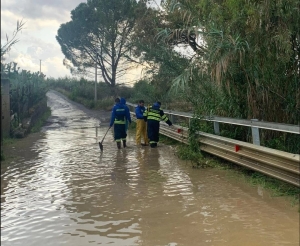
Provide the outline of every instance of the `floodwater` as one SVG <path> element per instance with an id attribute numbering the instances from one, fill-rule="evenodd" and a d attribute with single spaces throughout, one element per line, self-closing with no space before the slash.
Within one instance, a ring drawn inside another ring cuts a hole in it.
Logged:
<path id="1" fill-rule="evenodd" d="M 143 245 L 148 246 L 211 245 L 264 245 L 299 245 L 299 212 L 280 198 L 272 198 L 265 191 L 258 189 L 226 176 L 226 171 L 211 169 L 192 169 L 189 163 L 178 160 L 171 146 L 161 145 L 156 149 L 134 146 L 134 132 L 129 132 L 127 149 L 117 150 L 111 130 L 104 141 L 104 150 L 101 156 L 98 143 L 108 128 L 107 118 L 95 117 L 91 113 L 54 92 L 48 92 L 48 104 L 52 110 L 52 115 L 41 133 L 32 134 L 23 140 L 25 146 L 14 150 L 22 156 L 1 167 L 1 242 L 2 246 L 15 245 L 70 245 L 74 246 L 89 245 Z"/>

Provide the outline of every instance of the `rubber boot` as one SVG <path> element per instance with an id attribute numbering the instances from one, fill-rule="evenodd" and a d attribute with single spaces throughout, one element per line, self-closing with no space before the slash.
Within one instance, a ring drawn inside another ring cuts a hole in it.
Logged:
<path id="1" fill-rule="evenodd" d="M 121 149 L 121 142 L 117 142 L 117 148 L 120 149 Z"/>
<path id="2" fill-rule="evenodd" d="M 157 143 L 150 143 L 150 147 L 153 148 L 157 147 Z"/>
<path id="3" fill-rule="evenodd" d="M 125 149 L 126 145 L 126 140 L 123 140 L 123 146 Z"/>

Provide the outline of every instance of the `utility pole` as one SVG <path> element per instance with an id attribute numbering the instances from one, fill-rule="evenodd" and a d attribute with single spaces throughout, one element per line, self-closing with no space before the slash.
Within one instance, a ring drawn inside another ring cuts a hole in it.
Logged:
<path id="1" fill-rule="evenodd" d="M 95 68 L 95 97 L 94 98 L 96 104 L 97 101 L 97 63 L 98 53 L 96 53 L 96 57 Z"/>
<path id="2" fill-rule="evenodd" d="M 40 75 L 41 73 L 41 58 L 40 60 Z"/>

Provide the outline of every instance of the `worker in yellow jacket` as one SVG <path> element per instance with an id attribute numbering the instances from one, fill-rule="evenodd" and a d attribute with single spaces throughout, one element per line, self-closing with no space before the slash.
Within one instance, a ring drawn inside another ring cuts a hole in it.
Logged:
<path id="1" fill-rule="evenodd" d="M 164 121 L 170 126 L 172 126 L 172 123 L 164 113 L 164 111 L 160 108 L 161 104 L 160 102 L 156 102 L 151 106 L 144 112 L 144 119 L 147 123 L 147 130 L 148 136 L 150 143 L 150 147 L 152 148 L 156 148 L 159 141 L 159 135 L 160 121 Z"/>

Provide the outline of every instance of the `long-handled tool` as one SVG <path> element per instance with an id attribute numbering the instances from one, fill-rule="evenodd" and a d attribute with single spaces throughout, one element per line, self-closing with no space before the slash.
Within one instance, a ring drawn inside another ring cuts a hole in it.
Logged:
<path id="1" fill-rule="evenodd" d="M 99 142 L 99 146 L 102 153 L 103 150 L 103 144 L 102 144 L 104 140 L 104 139 L 111 127 L 109 127 L 106 132 L 101 142 Z"/>

